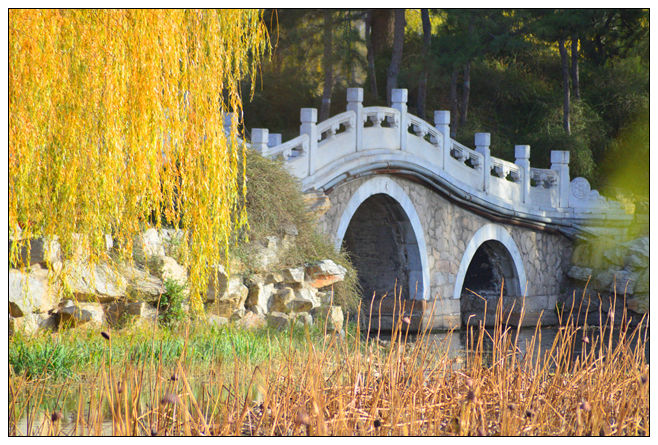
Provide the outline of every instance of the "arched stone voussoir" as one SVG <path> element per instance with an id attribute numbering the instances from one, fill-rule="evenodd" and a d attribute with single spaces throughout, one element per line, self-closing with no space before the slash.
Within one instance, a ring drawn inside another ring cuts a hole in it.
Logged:
<path id="1" fill-rule="evenodd" d="M 409 220 L 415 236 L 418 247 L 422 270 L 423 290 L 421 298 L 427 301 L 429 294 L 430 283 L 429 276 L 429 270 L 427 250 L 423 227 L 417 211 L 410 198 L 400 185 L 391 176 L 376 176 L 363 183 L 352 196 L 342 212 L 337 230 L 335 236 L 335 245 L 336 249 L 340 248 L 349 225 L 354 215 L 361 204 L 373 195 L 382 194 L 389 196 L 399 204 Z"/>
<path id="2" fill-rule="evenodd" d="M 499 242 L 505 247 L 511 258 L 518 278 L 518 283 L 509 283 L 513 286 L 512 290 L 520 296 L 525 296 L 527 288 L 526 274 L 521 254 L 514 240 L 506 228 L 497 224 L 489 223 L 484 225 L 474 234 L 464 250 L 454 285 L 453 294 L 453 299 L 460 299 L 462 289 L 468 268 L 478 248 L 484 243 L 491 240 Z"/>

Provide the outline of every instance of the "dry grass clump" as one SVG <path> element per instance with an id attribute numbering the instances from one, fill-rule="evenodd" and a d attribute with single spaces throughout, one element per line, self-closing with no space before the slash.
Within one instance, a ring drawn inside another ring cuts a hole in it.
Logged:
<path id="1" fill-rule="evenodd" d="M 493 333 L 477 327 L 468 327 L 468 351 L 461 367 L 445 348 L 432 346 L 426 331 L 412 339 L 402 318 L 396 326 L 389 344 L 382 346 L 380 340 L 358 333 L 344 337 L 329 333 L 320 341 L 309 340 L 299 348 L 290 347 L 284 353 L 256 366 L 248 366 L 238 358 L 198 377 L 180 361 L 171 376 L 156 362 L 125 366 L 117 373 L 112 367 L 102 368 L 98 379 L 78 388 L 77 404 L 63 420 L 56 402 L 48 412 L 35 409 L 48 381 L 30 383 L 20 377 L 10 378 L 9 434 L 78 435 L 266 435 L 347 435 L 351 436 L 444 435 L 474 436 L 479 435 L 649 435 L 649 368 L 644 355 L 649 333 L 644 319 L 633 328 L 624 317 L 613 326 L 619 338 L 613 346 L 611 320 L 596 328 L 579 326 L 569 313 L 550 350 L 536 352 L 542 332 L 539 323 L 525 354 L 517 342 L 519 329 L 507 327 L 500 310 Z M 576 348 L 575 340 L 589 338 L 580 349 Z M 20 393 L 30 393 L 17 401 Z"/>

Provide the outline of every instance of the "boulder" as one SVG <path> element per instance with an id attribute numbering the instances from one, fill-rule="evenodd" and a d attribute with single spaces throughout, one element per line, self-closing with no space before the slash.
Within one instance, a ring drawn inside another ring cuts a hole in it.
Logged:
<path id="1" fill-rule="evenodd" d="M 63 278 L 65 285 L 73 294 L 78 301 L 97 301 L 105 303 L 111 302 L 127 294 L 128 281 L 121 273 L 118 267 L 114 267 L 105 263 L 95 265 L 74 261 L 66 261 L 64 265 L 63 274 Z"/>
<path id="2" fill-rule="evenodd" d="M 279 238 L 275 236 L 268 236 L 263 241 L 252 244 L 251 247 L 255 258 L 253 266 L 258 270 L 265 270 L 278 262 L 280 253 L 282 249 L 281 242 Z"/>
<path id="3" fill-rule="evenodd" d="M 125 265 L 119 267 L 120 274 L 127 280 L 126 296 L 133 300 L 145 300 L 155 302 L 159 299 L 160 295 L 164 294 L 165 290 L 163 282 L 160 278 L 154 276 L 143 270 L 133 266 Z"/>
<path id="4" fill-rule="evenodd" d="M 287 284 L 300 284 L 304 282 L 304 268 L 300 267 L 295 268 L 287 268 L 282 270 L 281 273 L 283 277 L 283 282 Z"/>
<path id="5" fill-rule="evenodd" d="M 10 315 L 9 334 L 12 335 L 17 332 L 22 332 L 23 334 L 30 335 L 34 334 L 41 330 L 49 330 L 53 331 L 57 329 L 57 324 L 58 316 L 45 313 L 30 313 L 23 317 L 15 318 Z"/>
<path id="6" fill-rule="evenodd" d="M 142 265 L 146 264 L 149 259 L 158 257 L 165 256 L 165 251 L 162 239 L 156 228 L 149 228 L 148 230 L 136 236 L 133 242 L 133 258 L 138 264 Z"/>
<path id="7" fill-rule="evenodd" d="M 344 280 L 346 269 L 331 260 L 326 259 L 308 266 L 306 269 L 306 274 L 310 282 L 310 285 L 316 288 L 322 288 Z"/>
<path id="8" fill-rule="evenodd" d="M 309 289 L 310 288 L 303 287 L 295 290 L 295 296 L 293 300 L 288 303 L 290 310 L 294 312 L 307 312 L 316 307 L 320 306 L 320 301 L 317 296 L 317 292 L 313 288 Z"/>
<path id="9" fill-rule="evenodd" d="M 262 277 L 256 276 L 251 278 L 247 284 L 249 289 L 247 298 L 244 305 L 249 309 L 260 314 L 266 313 L 269 305 L 269 301 L 274 291 L 274 285 L 271 283 L 265 283 Z"/>
<path id="10" fill-rule="evenodd" d="M 264 327 L 267 323 L 266 316 L 249 311 L 237 322 L 238 326 L 245 329 L 250 330 L 256 329 Z"/>
<path id="11" fill-rule="evenodd" d="M 185 231 L 178 229 L 165 229 L 160 229 L 160 236 L 164 250 L 164 254 L 175 259 L 180 257 L 181 252 L 183 243 L 185 243 L 186 235 Z"/>
<path id="12" fill-rule="evenodd" d="M 571 266 L 567 273 L 568 277 L 581 281 L 587 281 L 592 275 L 592 270 L 591 268 L 576 266 Z"/>
<path id="13" fill-rule="evenodd" d="M 287 314 L 276 311 L 274 311 L 267 314 L 267 324 L 272 327 L 279 329 L 285 329 L 289 324 L 289 317 Z"/>
<path id="14" fill-rule="evenodd" d="M 212 312 L 223 317 L 232 317 L 236 311 L 244 311 L 244 305 L 250 290 L 243 284 L 241 276 L 232 276 L 225 282 L 225 275 L 221 278 L 218 274 L 218 280 L 212 278 L 208 290 L 207 299 L 212 302 Z"/>
<path id="15" fill-rule="evenodd" d="M 187 269 L 183 266 L 177 263 L 175 259 L 167 256 L 161 256 L 149 263 L 151 267 L 150 269 L 155 275 L 163 281 L 163 283 L 169 280 L 173 281 L 182 286 L 186 286 L 188 277 Z M 185 289 L 185 293 L 189 294 L 188 289 Z"/>
<path id="16" fill-rule="evenodd" d="M 289 313 L 291 309 L 290 308 L 290 304 L 295 298 L 295 293 L 293 289 L 289 287 L 285 287 L 278 290 L 272 295 L 268 309 L 270 312 L 274 312 Z"/>
<path id="17" fill-rule="evenodd" d="M 615 277 L 617 270 L 613 269 L 609 269 L 607 270 L 597 270 L 593 271 L 592 282 L 594 288 L 602 290 L 605 289 L 609 289 Z"/>
<path id="18" fill-rule="evenodd" d="M 216 265 L 212 267 L 212 268 L 208 282 L 206 297 L 207 301 L 214 301 L 220 299 L 221 297 L 226 291 L 228 287 L 228 275 L 225 269 L 222 265 Z"/>
<path id="19" fill-rule="evenodd" d="M 627 308 L 635 312 L 640 314 L 644 314 L 649 313 L 649 294 L 637 294 L 631 298 L 626 301 Z"/>
<path id="20" fill-rule="evenodd" d="M 48 283 L 48 271 L 35 264 L 29 274 L 15 269 L 10 269 L 9 274 L 9 313 L 15 317 L 21 317 L 33 312 L 46 312 L 55 305 L 56 294 L 55 289 Z"/>
<path id="21" fill-rule="evenodd" d="M 30 240 L 29 250 L 27 244 L 28 243 L 23 243 L 19 252 L 19 258 L 17 266 L 21 265 L 30 266 L 28 265 L 40 264 L 44 266 L 56 264 L 61 262 L 61 247 L 56 237 L 39 237 Z M 10 251 L 14 242 L 10 239 L 9 247 Z"/>
<path id="22" fill-rule="evenodd" d="M 638 238 L 629 242 L 624 245 L 628 248 L 628 253 L 631 254 L 636 255 L 642 262 L 648 266 L 649 262 L 650 246 L 649 236 Z"/>
<path id="23" fill-rule="evenodd" d="M 633 290 L 637 293 L 649 293 L 649 275 L 650 271 L 648 267 L 637 274 L 636 282 Z"/>
<path id="24" fill-rule="evenodd" d="M 320 326 L 324 326 L 325 320 L 327 324 L 326 326 L 327 330 L 343 331 L 344 315 L 340 306 L 321 306 L 313 309 L 311 312 L 312 317 Z"/>
<path id="25" fill-rule="evenodd" d="M 59 327 L 74 327 L 89 323 L 90 324 L 96 326 L 102 326 L 104 319 L 104 313 L 102 305 L 99 303 L 77 303 L 71 300 L 65 300 L 59 304 L 60 306 L 57 312 L 59 316 Z"/>
<path id="26" fill-rule="evenodd" d="M 620 265 L 622 264 L 627 253 L 627 248 L 620 246 L 615 246 L 604 251 L 603 256 L 607 259 L 610 264 L 615 265 Z"/>
<path id="27" fill-rule="evenodd" d="M 633 281 L 633 276 L 629 271 L 623 270 L 615 272 L 615 276 L 610 286 L 609 290 L 611 293 L 615 293 L 619 296 L 625 295 L 632 295 L 634 292 L 635 281 Z"/>
<path id="28" fill-rule="evenodd" d="M 312 326 L 313 324 L 313 317 L 307 312 L 301 312 L 290 316 L 293 318 L 294 316 L 294 321 L 295 325 L 300 327 L 307 326 Z"/>
<path id="29" fill-rule="evenodd" d="M 144 318 L 151 321 L 156 317 L 156 309 L 149 306 L 146 302 L 140 301 L 118 301 L 105 306 L 105 315 L 107 322 L 111 325 L 118 325 L 128 318 Z"/>

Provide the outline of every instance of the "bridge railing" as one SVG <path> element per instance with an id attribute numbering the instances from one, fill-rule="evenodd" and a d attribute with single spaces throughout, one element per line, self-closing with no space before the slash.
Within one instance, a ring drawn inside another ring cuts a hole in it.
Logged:
<path id="1" fill-rule="evenodd" d="M 414 163 L 448 180 L 465 191 L 492 202 L 512 208 L 523 208 L 527 212 L 563 212 L 567 210 L 578 213 L 598 212 L 615 206 L 590 189 L 585 178 L 575 178 L 576 185 L 572 186 L 569 175 L 569 151 L 551 151 L 551 165 L 549 170 L 530 167 L 530 147 L 526 145 L 515 145 L 515 161 L 511 162 L 490 155 L 490 133 L 476 133 L 473 150 L 450 137 L 450 112 L 444 110 L 434 111 L 434 125 L 407 112 L 407 89 L 392 90 L 392 107 L 363 106 L 363 89 L 350 87 L 347 92 L 347 110 L 322 122 L 317 123 L 317 110 L 313 108 L 302 108 L 300 114 L 300 136 L 281 144 L 280 135 L 270 135 L 267 129 L 252 129 L 252 147 L 269 157 L 282 157 L 288 170 L 301 180 L 304 188 L 322 187 L 323 181 L 336 172 L 338 164 L 347 168 L 358 164 L 361 160 L 374 163 L 398 159 L 410 163 Z"/>

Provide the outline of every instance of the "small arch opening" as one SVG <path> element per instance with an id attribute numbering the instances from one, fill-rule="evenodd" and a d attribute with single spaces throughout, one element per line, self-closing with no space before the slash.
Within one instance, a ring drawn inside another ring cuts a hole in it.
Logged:
<path id="1" fill-rule="evenodd" d="M 501 242 L 494 240 L 488 240 L 481 244 L 474 254 L 470 262 L 465 275 L 461 292 L 460 304 L 463 324 L 473 324 L 475 320 L 481 320 L 486 308 L 487 325 L 493 323 L 497 304 L 502 290 L 504 309 L 510 310 L 511 301 L 520 295 L 520 288 L 519 277 L 512 257 L 508 250 Z"/>
<path id="2" fill-rule="evenodd" d="M 381 315 L 393 314 L 393 306 L 399 307 L 401 300 L 423 299 L 423 275 L 418 243 L 411 223 L 404 210 L 396 200 L 385 194 L 374 194 L 364 201 L 357 209 L 351 219 L 343 238 L 343 246 L 348 252 L 357 271 L 363 299 L 362 309 L 369 309 L 372 301 L 374 309 L 378 309 L 381 302 Z M 393 296 L 401 297 L 396 304 Z M 373 320 L 375 320 L 375 311 L 373 311 Z M 406 302 L 408 309 L 411 305 Z"/>

